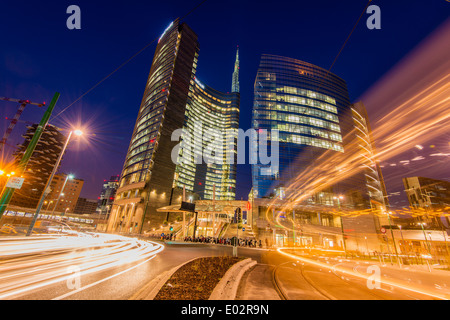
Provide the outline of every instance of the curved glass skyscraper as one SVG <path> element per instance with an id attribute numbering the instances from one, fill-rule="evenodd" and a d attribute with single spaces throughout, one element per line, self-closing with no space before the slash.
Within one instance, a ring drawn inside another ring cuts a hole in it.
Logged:
<path id="1" fill-rule="evenodd" d="M 175 176 L 177 186 L 184 187 L 189 191 L 196 193 L 203 199 L 212 200 L 214 191 L 216 200 L 235 200 L 236 172 L 237 135 L 239 123 L 239 93 L 223 93 L 203 84 L 196 79 L 195 84 L 192 88 L 186 108 L 186 119 L 183 128 L 185 132 L 182 137 L 181 147 L 184 152 L 183 157 L 188 161 L 178 161 Z M 203 160 L 197 164 L 195 160 L 195 154 L 199 155 L 210 154 L 212 160 L 209 164 Z M 227 161 L 230 154 L 234 161 Z"/>
<path id="2" fill-rule="evenodd" d="M 286 57 L 264 54 L 261 59 L 254 85 L 254 98 L 252 126 L 256 130 L 265 129 L 269 131 L 275 129 L 279 130 L 279 169 L 270 175 L 260 174 L 265 165 L 255 163 L 252 167 L 253 195 L 257 198 L 276 196 L 278 192 L 282 193 L 283 188 L 287 186 L 288 182 L 300 172 L 312 164 L 324 151 L 331 150 L 338 152 L 344 152 L 344 136 L 351 126 L 351 119 L 348 115 L 350 108 L 350 104 L 347 86 L 344 80 L 322 68 L 306 62 Z"/>
<path id="3" fill-rule="evenodd" d="M 231 129 L 238 127 L 239 115 L 239 92 L 227 94 L 221 93 L 196 81 L 195 77 L 198 59 L 199 45 L 197 36 L 186 23 L 180 23 L 178 18 L 165 29 L 158 42 L 134 129 L 126 157 L 108 224 L 108 231 L 119 232 L 143 232 L 159 226 L 165 221 L 166 215 L 156 211 L 161 207 L 181 203 L 183 196 L 196 198 L 211 199 L 214 190 L 218 200 L 234 200 L 235 194 L 236 172 L 235 165 L 184 162 L 178 164 L 176 151 L 179 144 L 187 144 L 189 148 L 182 148 L 180 152 L 197 148 L 202 155 L 206 149 L 213 146 L 202 139 L 201 131 L 196 131 L 195 123 L 201 123 L 203 130 L 214 129 L 218 132 L 235 132 Z M 214 151 L 226 149 L 223 139 L 217 141 Z M 173 139 L 173 133 L 182 129 L 186 135 L 179 137 L 181 141 Z M 189 134 L 196 137 L 200 134 L 199 140 L 188 141 L 184 138 Z M 230 149 L 236 152 L 236 144 L 233 139 L 234 144 Z"/>

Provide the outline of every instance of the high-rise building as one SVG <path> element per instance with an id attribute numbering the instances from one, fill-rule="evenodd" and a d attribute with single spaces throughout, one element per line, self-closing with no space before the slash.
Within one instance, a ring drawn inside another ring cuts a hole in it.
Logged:
<path id="1" fill-rule="evenodd" d="M 254 98 L 252 127 L 257 130 L 265 129 L 269 131 L 278 129 L 279 135 L 279 169 L 267 174 L 261 172 L 267 166 L 259 163 L 252 166 L 253 193 L 256 198 L 269 197 L 274 197 L 276 193 L 283 194 L 282 189 L 304 169 L 312 165 L 314 160 L 328 150 L 344 153 L 343 136 L 350 130 L 351 124 L 349 95 L 345 81 L 324 69 L 303 61 L 285 57 L 263 54 L 261 58 L 254 86 Z"/>
<path id="2" fill-rule="evenodd" d="M 406 194 L 408 198 L 411 209 L 414 210 L 414 218 L 416 223 L 425 223 L 430 228 L 444 228 L 450 231 L 450 220 L 448 216 L 450 205 L 450 182 L 448 181 L 416 176 L 403 178 L 403 182 Z"/>
<path id="3" fill-rule="evenodd" d="M 102 190 L 100 196 L 99 196 L 96 210 L 98 214 L 103 214 L 101 215 L 109 214 L 112 206 L 119 183 L 119 175 L 111 176 L 109 180 L 103 180 Z"/>
<path id="4" fill-rule="evenodd" d="M 183 150 L 181 155 L 185 161 L 179 161 L 175 171 L 176 185 L 198 195 L 201 199 L 212 200 L 214 195 L 215 200 L 235 200 L 236 172 L 237 131 L 239 124 L 239 94 L 233 93 L 223 93 L 202 84 L 197 78 L 190 94 L 186 108 L 186 120 L 183 127 L 185 131 L 180 146 Z M 195 155 L 205 154 L 207 150 L 213 155 L 209 164 L 204 161 L 197 163 Z M 228 157 L 233 156 L 232 162 Z"/>
<path id="5" fill-rule="evenodd" d="M 121 176 L 114 203 L 108 223 L 108 231 L 143 232 L 161 224 L 167 217 L 156 210 L 171 204 L 181 203 L 184 190 L 188 198 L 210 197 L 212 190 L 217 187 L 219 196 L 230 197 L 234 196 L 235 180 L 235 169 L 225 166 L 209 167 L 187 162 L 182 165 L 177 161 L 173 161 L 173 152 L 179 150 L 178 159 L 186 150 L 186 146 L 193 148 L 193 145 L 186 145 L 186 134 L 192 133 L 193 125 L 200 122 L 204 128 L 214 128 L 220 131 L 237 126 L 239 110 L 239 93 L 225 94 L 203 85 L 195 77 L 198 59 L 199 47 L 197 36 L 186 23 L 179 23 L 178 18 L 167 27 L 158 41 L 144 94 Z M 172 138 L 173 132 L 185 128 L 180 141 Z M 205 145 L 195 140 L 195 148 Z"/>
<path id="6" fill-rule="evenodd" d="M 251 196 L 256 229 L 259 237 L 281 246 L 294 242 L 304 246 L 314 244 L 328 248 L 339 247 L 344 250 L 359 250 L 359 238 L 349 237 L 344 230 L 353 230 L 368 236 L 364 239 L 371 248 L 379 248 L 379 236 L 380 224 L 375 214 L 371 212 L 353 216 L 343 216 L 340 212 L 349 210 L 355 212 L 370 210 L 367 182 L 364 174 L 359 168 L 362 163 L 362 144 L 358 142 L 354 132 L 358 130 L 352 112 L 346 82 L 336 75 L 323 68 L 295 59 L 265 54 L 261 58 L 254 85 L 254 99 L 252 125 L 261 140 L 261 133 L 267 132 L 268 146 L 278 142 L 278 167 L 272 163 L 266 164 L 259 159 L 257 163 L 252 165 L 252 177 L 253 187 Z M 274 227 L 267 232 L 268 220 L 276 221 L 277 216 L 290 225 L 287 229 Z"/>
<path id="7" fill-rule="evenodd" d="M 50 193 L 47 195 L 43 204 L 43 209 L 57 213 L 74 212 L 75 207 L 85 181 L 82 179 L 78 179 L 68 174 L 62 173 L 54 176 L 51 182 L 50 187 Z"/>
<path id="8" fill-rule="evenodd" d="M 48 124 L 42 134 L 31 157 L 30 158 L 23 174 L 24 181 L 21 189 L 16 189 L 10 202 L 10 205 L 31 208 L 36 208 L 38 204 L 50 175 L 63 148 L 66 138 L 57 127 Z M 27 132 L 22 136 L 25 140 L 14 154 L 16 164 L 18 164 L 33 136 L 36 131 L 38 124 L 34 124 L 27 127 Z"/>
<path id="9" fill-rule="evenodd" d="M 231 92 L 240 92 L 239 75 L 239 48 L 237 48 L 236 57 L 233 74 L 232 77 L 232 88 Z"/>
<path id="10" fill-rule="evenodd" d="M 377 156 L 375 147 L 373 141 L 369 118 L 365 107 L 362 101 L 351 105 L 352 117 L 354 122 L 355 134 L 355 141 L 360 152 L 359 165 L 363 167 L 363 171 L 366 183 L 365 184 L 370 201 L 370 205 L 372 208 L 386 211 L 389 207 L 388 197 L 380 165 L 377 161 Z"/>
<path id="11" fill-rule="evenodd" d="M 92 214 L 96 213 L 97 203 L 97 201 L 95 200 L 79 197 L 76 203 L 74 211 L 75 214 Z"/>

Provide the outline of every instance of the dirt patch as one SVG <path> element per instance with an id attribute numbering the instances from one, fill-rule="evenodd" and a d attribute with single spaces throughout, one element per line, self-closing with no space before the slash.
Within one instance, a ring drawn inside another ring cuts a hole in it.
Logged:
<path id="1" fill-rule="evenodd" d="M 163 286 L 154 299 L 155 300 L 208 300 L 212 292 L 229 268 L 244 258 L 236 257 L 224 256 L 222 257 L 210 257 L 200 258 L 190 262 L 179 268 Z"/>

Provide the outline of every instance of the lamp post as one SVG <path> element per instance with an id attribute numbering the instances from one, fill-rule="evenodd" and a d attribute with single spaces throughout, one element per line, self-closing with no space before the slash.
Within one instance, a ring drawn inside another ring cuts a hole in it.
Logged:
<path id="1" fill-rule="evenodd" d="M 60 198 L 63 194 L 65 186 L 69 178 L 70 179 L 74 179 L 74 176 L 72 174 L 68 174 L 70 175 L 67 175 L 60 192 L 59 191 L 58 197 L 52 211 L 52 216 L 56 209 L 59 202 Z"/>
<path id="2" fill-rule="evenodd" d="M 345 254 L 346 259 L 347 257 L 347 252 L 345 240 L 345 237 L 343 223 L 342 215 L 341 213 L 340 218 L 341 229 L 343 241 L 343 246 Z M 337 196 L 333 197 L 333 199 L 337 199 L 339 211 L 340 211 L 341 207 L 340 204 L 340 200 L 344 198 L 341 194 L 340 196 L 336 197 Z"/>
<path id="3" fill-rule="evenodd" d="M 431 250 L 428 243 L 428 240 L 425 233 L 424 226 L 425 225 L 427 224 L 425 223 L 418 223 L 420 226 L 421 224 L 421 226 L 424 236 L 427 248 L 428 251 L 431 257 Z"/>
<path id="4" fill-rule="evenodd" d="M 31 235 L 37 219 L 43 204 L 45 196 L 46 191 L 49 189 L 51 182 L 58 168 L 63 155 L 72 136 L 74 133 L 77 137 L 82 135 L 82 131 L 78 130 L 72 130 L 69 134 L 54 167 L 45 187 L 37 208 L 36 213 L 35 213 L 31 222 L 28 230 L 26 236 L 30 236 Z"/>
<path id="5" fill-rule="evenodd" d="M 401 267 L 401 265 L 398 253 L 397 247 L 396 245 L 394 236 L 391 222 L 390 215 L 393 213 L 391 212 L 386 212 L 387 216 L 388 214 L 388 218 L 391 234 L 394 246 L 395 254 L 396 252 L 397 261 L 400 267 Z"/>
<path id="6" fill-rule="evenodd" d="M 54 203 L 53 202 L 53 200 L 52 200 L 48 201 L 48 202 L 46 210 L 48 211 L 50 204 Z"/>

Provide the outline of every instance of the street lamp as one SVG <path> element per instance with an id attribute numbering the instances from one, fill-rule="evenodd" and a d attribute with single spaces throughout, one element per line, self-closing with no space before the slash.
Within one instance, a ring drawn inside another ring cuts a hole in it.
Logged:
<path id="1" fill-rule="evenodd" d="M 9 172 L 11 173 L 6 174 L 7 179 L 6 177 L 5 185 L 3 186 L 2 193 L 3 195 L 4 188 L 5 190 L 7 184 L 8 184 L 10 177 L 15 175 L 15 172 L 13 171 Z M 0 171 L 0 176 L 3 176 L 5 173 L 5 171 L 1 170 Z"/>
<path id="2" fill-rule="evenodd" d="M 48 202 L 46 210 L 48 211 L 50 204 L 54 203 L 53 202 L 53 200 L 52 200 L 48 201 Z"/>
<path id="3" fill-rule="evenodd" d="M 388 211 L 390 212 L 386 212 L 386 213 L 388 217 L 389 224 L 392 238 L 396 255 L 399 266 L 401 266 L 401 264 L 399 258 L 397 247 L 396 245 L 394 236 L 391 222 L 390 215 L 392 215 L 392 212 Z"/>
<path id="4" fill-rule="evenodd" d="M 74 179 L 74 175 L 70 174 L 68 175 L 67 175 L 60 192 L 58 196 L 57 200 L 54 207 L 53 206 L 52 214 L 52 216 L 54 212 L 57 207 L 58 204 L 61 196 L 64 195 L 64 189 L 66 184 L 69 178 L 70 179 Z"/>
<path id="5" fill-rule="evenodd" d="M 428 251 L 431 257 L 431 250 L 428 243 L 428 240 L 425 233 L 424 226 L 425 225 L 427 224 L 425 223 L 418 223 L 420 226 L 421 224 L 421 226 L 424 236 L 427 248 Z"/>
<path id="6" fill-rule="evenodd" d="M 345 254 L 346 259 L 347 257 L 347 252 L 346 248 L 345 237 L 343 223 L 342 214 L 340 214 L 340 219 L 341 229 L 343 241 L 343 246 Z M 345 198 L 341 195 L 337 197 L 335 196 L 334 195 L 333 199 L 337 199 L 339 211 L 340 211 L 341 207 L 340 204 L 340 200 L 344 199 Z"/>
<path id="7" fill-rule="evenodd" d="M 72 130 L 69 134 L 56 162 L 54 166 L 51 174 L 44 189 L 35 214 L 34 215 L 28 230 L 26 236 L 30 236 L 32 233 L 35 224 L 43 204 L 46 194 L 47 190 L 49 190 L 50 185 L 55 174 L 58 168 L 63 155 L 72 136 L 73 133 L 77 136 L 81 136 L 83 132 L 77 129 L 78 130 Z"/>

